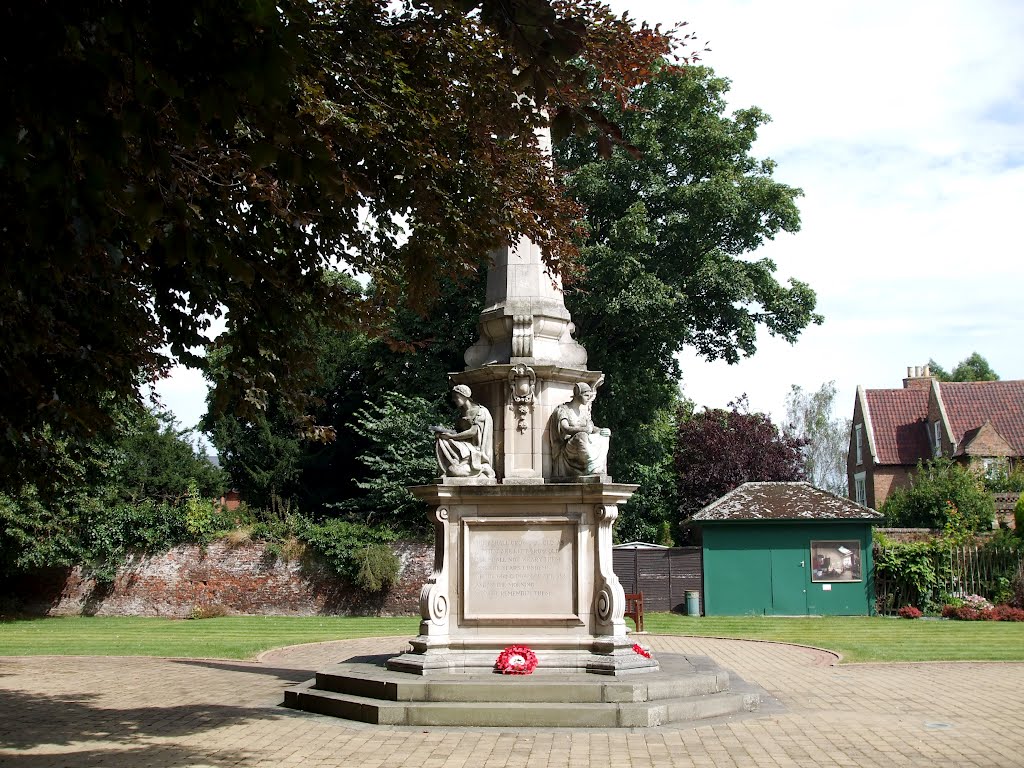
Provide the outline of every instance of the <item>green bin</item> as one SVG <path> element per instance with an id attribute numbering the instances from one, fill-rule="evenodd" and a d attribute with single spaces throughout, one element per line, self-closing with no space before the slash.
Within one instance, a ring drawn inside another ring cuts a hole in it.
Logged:
<path id="1" fill-rule="evenodd" d="M 699 617 L 701 615 L 700 606 L 700 595 L 699 591 L 693 590 L 694 591 L 687 590 L 685 593 L 687 615 Z"/>

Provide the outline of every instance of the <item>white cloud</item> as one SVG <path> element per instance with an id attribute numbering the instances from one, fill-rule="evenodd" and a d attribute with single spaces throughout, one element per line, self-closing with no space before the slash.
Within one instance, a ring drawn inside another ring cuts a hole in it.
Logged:
<path id="1" fill-rule="evenodd" d="M 734 107 L 759 106 L 774 118 L 762 131 L 754 153 L 777 160 L 776 179 L 803 188 L 801 233 L 780 237 L 757 252 L 776 261 L 779 277 L 805 280 L 817 291 L 825 325 L 807 330 L 793 347 L 764 335 L 755 357 L 736 366 L 703 363 L 688 354 L 683 356 L 685 391 L 700 404 L 721 406 L 745 390 L 753 407 L 782 418 L 784 397 L 792 383 L 811 388 L 835 379 L 842 413 L 849 416 L 855 386 L 899 387 L 907 365 L 923 364 L 931 356 L 948 368 L 977 349 L 1004 378 L 1024 378 L 1024 361 L 1018 351 L 1024 325 L 1020 286 L 1024 284 L 1017 210 L 1024 198 L 1024 4 L 1009 2 L 849 2 L 701 0 L 680 5 L 659 0 L 613 4 L 639 19 L 665 23 L 682 19 L 712 48 L 702 61 L 733 82 L 730 101 Z"/>

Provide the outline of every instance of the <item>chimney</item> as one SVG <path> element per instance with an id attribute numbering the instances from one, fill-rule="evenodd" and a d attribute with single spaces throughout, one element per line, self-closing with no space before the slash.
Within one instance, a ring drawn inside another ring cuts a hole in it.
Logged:
<path id="1" fill-rule="evenodd" d="M 907 366 L 907 377 L 903 379 L 903 386 L 905 389 L 914 388 L 930 388 L 933 377 L 930 370 L 930 364 L 922 366 Z"/>

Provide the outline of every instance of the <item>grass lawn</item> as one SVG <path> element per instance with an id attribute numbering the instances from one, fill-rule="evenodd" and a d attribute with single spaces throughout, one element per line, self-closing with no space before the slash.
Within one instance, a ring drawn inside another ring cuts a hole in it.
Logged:
<path id="1" fill-rule="evenodd" d="M 867 617 L 778 618 L 757 616 L 741 617 L 690 617 L 667 613 L 645 614 L 645 629 L 652 634 L 687 635 L 782 641 L 824 648 L 840 653 L 846 662 L 891 661 L 941 661 L 952 660 L 993 661 L 1024 661 L 1024 622 L 977 622 Z"/>
<path id="2" fill-rule="evenodd" d="M 0 655 L 130 655 L 248 659 L 267 649 L 293 644 L 353 638 L 394 635 L 414 637 L 418 629 L 418 618 L 280 617 L 227 617 L 192 621 L 133 617 L 73 617 L 7 620 L 0 622 Z M 783 641 L 825 648 L 841 653 L 845 661 L 922 661 L 967 660 L 1024 661 L 1024 623 L 937 621 L 858 617 L 799 618 L 737 617 L 696 618 L 664 613 L 650 613 L 645 616 L 646 629 L 653 634 L 705 636 Z"/>
<path id="3" fill-rule="evenodd" d="M 397 635 L 415 636 L 418 631 L 419 617 L 385 618 L 339 617 L 230 617 L 195 620 L 131 617 L 60 617 L 7 620 L 0 622 L 0 655 L 122 655 L 248 659 L 267 649 L 289 645 L 330 640 Z"/>

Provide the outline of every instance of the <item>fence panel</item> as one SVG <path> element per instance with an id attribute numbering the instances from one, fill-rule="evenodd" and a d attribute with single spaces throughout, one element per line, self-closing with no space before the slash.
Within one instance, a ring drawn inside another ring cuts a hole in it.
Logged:
<path id="1" fill-rule="evenodd" d="M 702 563 L 702 547 L 682 547 L 666 549 L 622 549 L 613 551 L 613 568 L 625 592 L 642 592 L 644 596 L 644 606 L 646 611 L 685 611 L 685 591 L 690 590 L 701 591 L 701 604 L 703 604 Z"/>

